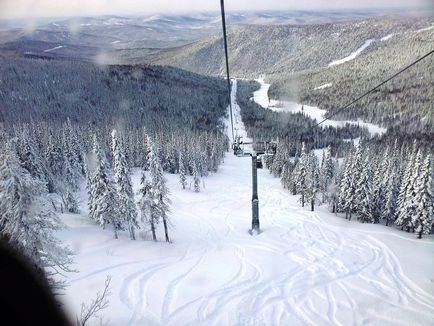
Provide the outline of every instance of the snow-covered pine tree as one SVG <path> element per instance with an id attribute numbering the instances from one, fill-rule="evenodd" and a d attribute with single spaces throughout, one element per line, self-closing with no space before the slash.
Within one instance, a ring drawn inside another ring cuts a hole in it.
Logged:
<path id="1" fill-rule="evenodd" d="M 193 165 L 193 175 L 194 191 L 196 192 L 200 192 L 200 178 L 196 162 L 194 162 Z"/>
<path id="2" fill-rule="evenodd" d="M 95 139 L 96 169 L 92 182 L 93 184 L 91 188 L 93 191 L 92 195 L 93 201 L 93 211 L 92 218 L 96 221 L 104 228 L 108 224 L 112 225 L 114 236 L 117 240 L 119 230 L 124 230 L 124 222 L 120 215 L 119 209 L 118 198 L 114 182 L 110 178 L 105 156 L 97 141 Z"/>
<path id="3" fill-rule="evenodd" d="M 314 211 L 315 203 L 319 200 L 317 199 L 320 183 L 319 177 L 320 173 L 318 165 L 318 161 L 316 156 L 312 150 L 308 155 L 308 159 L 307 178 L 308 176 L 307 185 L 306 200 L 310 203 L 311 207 L 311 211 Z"/>
<path id="4" fill-rule="evenodd" d="M 139 208 L 141 215 L 141 221 L 142 225 L 146 227 L 150 227 L 152 235 L 154 241 L 157 241 L 156 234 L 156 227 L 155 222 L 151 213 L 152 209 L 156 209 L 153 206 L 153 201 L 150 182 L 147 180 L 145 171 L 143 168 L 141 178 L 141 186 L 139 190 L 140 197 L 139 202 Z"/>
<path id="5" fill-rule="evenodd" d="M 114 166 L 116 186 L 119 206 L 119 212 L 129 231 L 131 240 L 135 240 L 135 229 L 139 227 L 137 219 L 137 212 L 132 185 L 128 163 L 127 162 L 121 145 L 122 145 L 117 133 L 115 129 L 112 132 L 112 150 L 114 161 Z"/>
<path id="6" fill-rule="evenodd" d="M 307 193 L 308 183 L 307 185 L 308 179 L 308 156 L 306 152 L 305 145 L 303 141 L 300 158 L 297 164 L 298 168 L 298 172 L 296 181 L 297 193 L 301 193 L 301 198 L 300 198 L 302 206 L 303 207 L 304 207 L 306 194 Z"/>
<path id="7" fill-rule="evenodd" d="M 22 134 L 20 140 L 20 145 L 16 149 L 20 160 L 22 165 L 33 177 L 38 179 L 46 183 L 48 191 L 52 194 L 55 190 L 55 187 L 53 177 L 47 168 L 45 162 L 37 150 L 38 147 L 34 140 L 30 138 L 28 129 L 25 129 Z"/>
<path id="8" fill-rule="evenodd" d="M 405 193 L 398 209 L 398 217 L 395 222 L 401 229 L 406 228 L 408 232 L 410 231 L 414 231 L 414 226 L 412 222 L 413 217 L 416 213 L 416 210 L 419 204 L 416 200 L 417 192 L 417 181 L 420 177 L 420 171 L 422 156 L 421 150 L 419 149 L 414 160 L 410 160 L 408 168 L 409 170 L 409 176 L 406 181 L 409 182 L 404 186 Z M 406 179 L 406 176 L 403 177 Z"/>
<path id="9" fill-rule="evenodd" d="M 179 164 L 178 162 L 179 168 L 179 180 L 181 184 L 184 190 L 187 184 L 186 179 L 186 171 L 184 159 L 184 156 L 181 149 L 179 152 Z"/>
<path id="10" fill-rule="evenodd" d="M 373 188 L 372 195 L 373 193 L 372 203 L 372 212 L 374 216 L 375 223 L 379 222 L 384 208 L 384 204 L 386 200 L 385 197 L 386 184 L 385 183 L 385 176 L 387 172 L 391 160 L 390 155 L 390 150 L 387 146 L 386 150 L 379 160 L 378 159 L 375 167 L 373 179 Z"/>
<path id="11" fill-rule="evenodd" d="M 149 155 L 148 159 L 150 167 L 151 183 L 151 196 L 153 201 L 151 208 L 151 218 L 155 226 L 161 219 L 164 227 L 166 241 L 170 242 L 168 231 L 169 224 L 170 222 L 168 217 L 170 201 L 169 197 L 169 191 L 166 184 L 166 180 L 164 176 L 156 149 L 149 137 L 148 140 L 148 145 L 150 148 Z"/>
<path id="12" fill-rule="evenodd" d="M 321 168 L 321 173 L 320 177 L 322 197 L 322 203 L 324 203 L 328 201 L 328 189 L 334 175 L 335 166 L 331 154 L 331 150 L 330 146 L 328 146 L 323 155 L 323 160 Z"/>
<path id="13" fill-rule="evenodd" d="M 348 158 L 346 163 L 343 177 L 341 181 L 340 193 L 340 197 L 339 202 L 340 210 L 345 211 L 347 219 L 351 220 L 352 215 L 355 211 L 356 207 L 356 181 L 360 176 L 362 169 L 362 153 L 360 144 L 356 144 L 354 156 Z"/>
<path id="14" fill-rule="evenodd" d="M 373 214 L 373 200 L 372 202 L 373 194 L 372 179 L 371 158 L 367 149 L 365 155 L 365 156 L 361 172 L 360 172 L 358 180 L 356 180 L 356 190 L 355 195 L 356 205 L 356 211 L 358 214 L 358 218 L 361 222 L 366 223 L 374 223 L 375 221 Z"/>
<path id="15" fill-rule="evenodd" d="M 339 199 L 339 195 L 341 179 L 342 175 L 338 159 L 336 157 L 334 164 L 334 168 L 333 177 L 328 188 L 327 192 L 328 202 L 331 209 L 332 213 L 336 213 L 338 209 Z"/>
<path id="16" fill-rule="evenodd" d="M 385 174 L 383 183 L 385 187 L 384 193 L 385 201 L 381 216 L 382 219 L 386 221 L 386 226 L 391 225 L 395 222 L 396 212 L 399 190 L 400 174 L 401 168 L 397 161 L 397 157 L 398 153 L 396 140 L 395 145 L 390 159 L 388 168 Z"/>
<path id="17" fill-rule="evenodd" d="M 433 189 L 432 170 L 431 159 L 430 155 L 427 155 L 422 165 L 420 174 L 418 180 L 416 180 L 416 196 L 414 200 L 417 206 L 415 211 L 412 217 L 411 223 L 414 228 L 416 233 L 418 234 L 418 238 L 421 238 L 423 234 L 429 234 L 433 227 L 433 220 L 434 198 Z"/>
<path id="18" fill-rule="evenodd" d="M 63 226 L 47 199 L 48 192 L 44 182 L 34 177 L 22 166 L 13 144 L 9 143 L 4 150 L 0 157 L 0 236 L 29 259 L 38 273 L 49 277 L 50 284 L 54 287 L 60 287 L 61 283 L 54 281 L 52 277 L 62 271 L 69 272 L 70 257 L 71 253 L 66 247 L 61 246 L 58 240 L 54 237 L 53 232 Z"/>

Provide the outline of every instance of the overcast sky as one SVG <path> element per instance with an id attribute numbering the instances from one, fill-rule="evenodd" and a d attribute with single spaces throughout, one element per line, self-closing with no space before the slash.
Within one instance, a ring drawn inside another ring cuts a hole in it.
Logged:
<path id="1" fill-rule="evenodd" d="M 158 13 L 175 13 L 217 10 L 219 9 L 219 0 L 0 0 L 0 19 L 8 18 L 29 17 L 68 16 L 79 16 L 109 14 L 135 14 Z M 225 4 L 228 11 L 251 10 L 307 9 L 342 9 L 365 8 L 396 7 L 410 7 L 428 6 L 432 4 L 432 0 L 225 0 Z"/>

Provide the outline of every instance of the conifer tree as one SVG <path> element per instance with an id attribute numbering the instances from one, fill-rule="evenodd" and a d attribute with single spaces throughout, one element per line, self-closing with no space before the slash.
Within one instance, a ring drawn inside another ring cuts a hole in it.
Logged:
<path id="1" fill-rule="evenodd" d="M 405 181 L 409 182 L 404 186 L 405 194 L 401 197 L 403 198 L 398 211 L 398 217 L 395 223 L 402 228 L 406 227 L 407 231 L 414 231 L 413 217 L 416 213 L 416 210 L 419 204 L 416 200 L 417 192 L 417 182 L 420 177 L 420 171 L 422 155 L 420 148 L 417 152 L 415 159 L 410 161 L 408 168 L 408 173 L 410 177 Z"/>
<path id="2" fill-rule="evenodd" d="M 135 229 L 139 227 L 137 220 L 137 212 L 131 180 L 129 168 L 123 151 L 121 147 L 121 143 L 118 137 L 116 130 L 112 130 L 112 148 L 114 160 L 114 166 L 116 185 L 119 207 L 119 213 L 127 226 L 132 240 L 135 240 Z"/>
<path id="3" fill-rule="evenodd" d="M 372 199 L 373 195 L 372 179 L 371 174 L 372 172 L 370 162 L 371 162 L 371 158 L 367 150 L 366 153 L 361 172 L 360 172 L 358 180 L 356 182 L 356 193 L 355 193 L 358 217 L 359 220 L 365 223 L 374 223 L 375 221 L 373 214 L 373 203 Z"/>
<path id="4" fill-rule="evenodd" d="M 170 242 L 168 231 L 169 224 L 170 222 L 168 217 L 170 201 L 169 196 L 169 191 L 166 185 L 166 180 L 164 176 L 156 149 L 152 142 L 148 137 L 148 146 L 150 147 L 148 160 L 150 165 L 151 185 L 151 195 L 152 199 L 151 214 L 151 223 L 155 226 L 161 220 L 163 223 L 165 234 L 165 238 L 166 242 Z"/>
<path id="5" fill-rule="evenodd" d="M 184 190 L 187 184 L 186 179 L 186 172 L 184 158 L 182 151 L 181 149 L 179 152 L 179 180 L 181 184 Z"/>
<path id="6" fill-rule="evenodd" d="M 53 231 L 57 230 L 63 226 L 47 199 L 48 192 L 45 183 L 37 178 L 32 177 L 28 170 L 22 167 L 22 163 L 19 158 L 13 145 L 9 143 L 3 151 L 0 157 L 0 236 L 28 258 L 37 272 L 42 275 L 47 275 L 53 287 L 59 287 L 60 283 L 50 278 L 61 271 L 70 271 L 68 266 L 71 262 L 70 252 L 66 247 L 62 247 L 57 239 L 53 236 Z"/>
<path id="7" fill-rule="evenodd" d="M 310 202 L 311 207 L 311 211 L 314 211 L 314 206 L 318 199 L 317 196 L 317 192 L 318 194 L 320 184 L 319 175 L 320 174 L 318 166 L 318 161 L 314 153 L 312 152 L 311 151 L 308 157 L 308 178 L 307 185 L 308 185 L 306 198 L 308 202 Z"/>
<path id="8" fill-rule="evenodd" d="M 141 222 L 144 227 L 148 226 L 150 227 L 153 239 L 155 241 L 157 240 L 156 235 L 156 226 L 153 217 L 151 213 L 152 209 L 156 209 L 153 206 L 153 201 L 150 182 L 147 180 L 145 171 L 143 168 L 141 178 L 141 186 L 139 190 L 140 197 L 139 202 L 139 208 L 141 215 Z"/>
<path id="9" fill-rule="evenodd" d="M 200 179 L 198 170 L 196 162 L 194 162 L 193 165 L 193 175 L 194 191 L 196 192 L 200 192 Z"/>
<path id="10" fill-rule="evenodd" d="M 106 225 L 111 224 L 114 233 L 114 237 L 117 239 L 119 230 L 124 230 L 124 225 L 123 220 L 120 215 L 119 209 L 118 198 L 114 182 L 110 178 L 105 156 L 97 141 L 95 141 L 96 169 L 92 182 L 93 183 L 92 188 L 93 192 L 92 195 L 93 201 L 92 205 L 93 209 L 92 215 L 93 219 L 99 223 L 104 229 Z"/>
<path id="11" fill-rule="evenodd" d="M 411 223 L 414 228 L 419 238 L 421 238 L 423 234 L 429 234 L 432 229 L 433 225 L 433 218 L 434 200 L 433 187 L 432 172 L 431 159 L 430 155 L 427 155 L 422 165 L 420 174 L 416 182 L 416 195 L 415 199 L 416 209 L 412 217 Z"/>
<path id="12" fill-rule="evenodd" d="M 301 194 L 301 201 L 302 207 L 304 207 L 308 184 L 307 185 L 308 177 L 308 156 L 305 149 L 305 145 L 303 142 L 302 146 L 301 155 L 297 165 L 298 165 L 297 186 L 297 192 Z"/>

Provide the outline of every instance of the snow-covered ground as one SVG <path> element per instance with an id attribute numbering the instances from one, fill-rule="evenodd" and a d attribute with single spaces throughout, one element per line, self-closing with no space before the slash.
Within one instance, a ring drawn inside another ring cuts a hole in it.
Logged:
<path id="1" fill-rule="evenodd" d="M 328 64 L 329 68 L 331 66 L 338 65 L 342 64 L 346 62 L 354 59 L 374 41 L 373 39 L 368 39 L 370 40 L 365 41 L 365 43 L 356 50 L 346 57 L 338 60 L 335 60 Z"/>
<path id="2" fill-rule="evenodd" d="M 74 267 L 80 272 L 68 274 L 66 295 L 61 297 L 72 314 L 79 312 L 81 301 L 90 301 L 103 286 L 106 276 L 111 275 L 110 307 L 104 311 L 104 318 L 112 325 L 371 325 L 431 325 L 434 318 L 434 236 L 417 241 L 414 234 L 408 234 L 380 225 L 366 225 L 336 217 L 322 207 L 316 213 L 300 206 L 296 197 L 292 196 L 265 170 L 258 170 L 261 234 L 252 237 L 248 232 L 251 223 L 251 162 L 249 157 L 236 157 L 228 153 L 224 163 L 218 172 L 205 179 L 205 188 L 199 193 L 181 189 L 177 175 L 167 175 L 173 204 L 171 218 L 175 227 L 171 232 L 172 244 L 163 243 L 163 232 L 159 230 L 161 242 L 138 240 L 132 242 L 124 232 L 115 240 L 110 229 L 102 230 L 86 217 L 85 192 L 81 195 L 83 215 L 64 214 L 62 218 L 69 228 L 58 233 L 59 237 L 76 252 Z M 134 189 L 139 187 L 139 170 L 133 173 Z M 238 133 L 244 128 L 241 121 L 237 120 Z"/>
<path id="3" fill-rule="evenodd" d="M 265 83 L 263 79 L 257 79 L 261 86 L 261 88 L 253 94 L 253 100 L 260 105 L 273 111 L 295 113 L 301 112 L 318 122 L 322 121 L 327 111 L 320 109 L 317 107 L 305 105 L 290 101 L 278 101 L 268 98 L 268 91 L 270 84 Z M 324 127 L 332 126 L 333 127 L 342 127 L 348 124 L 358 125 L 367 128 L 371 135 L 380 135 L 386 132 L 387 129 L 375 124 L 365 122 L 360 119 L 356 121 L 352 120 L 336 120 L 330 119 L 325 121 L 321 125 Z M 268 103 L 268 105 L 263 105 Z"/>

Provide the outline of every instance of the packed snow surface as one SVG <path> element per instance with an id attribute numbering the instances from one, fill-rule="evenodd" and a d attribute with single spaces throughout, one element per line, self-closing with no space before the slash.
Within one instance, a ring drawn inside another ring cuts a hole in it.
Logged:
<path id="1" fill-rule="evenodd" d="M 279 112 L 297 113 L 301 112 L 318 122 L 323 120 L 327 111 L 320 109 L 317 107 L 305 105 L 290 101 L 277 101 L 272 99 L 268 99 L 268 91 L 270 84 L 265 83 L 263 79 L 257 79 L 261 86 L 259 90 L 255 92 L 253 98 L 255 102 L 266 108 Z M 342 127 L 348 124 L 358 125 L 367 128 L 371 135 L 380 135 L 386 132 L 388 130 L 375 124 L 365 122 L 362 120 L 336 120 L 330 119 L 325 121 L 321 125 L 324 127 L 332 126 L 333 127 Z M 265 107 L 264 103 L 270 103 Z"/>
<path id="2" fill-rule="evenodd" d="M 355 51 L 353 52 L 348 56 L 344 58 L 337 60 L 333 61 L 327 65 L 330 67 L 331 66 L 338 65 L 342 64 L 355 58 L 364 50 L 375 40 L 372 39 L 368 39 L 370 40 L 364 41 L 366 42 Z"/>
<path id="3" fill-rule="evenodd" d="M 263 78 L 256 79 L 257 82 L 261 84 L 261 88 L 253 93 L 254 101 L 260 105 L 265 108 L 268 108 L 270 103 L 269 102 L 268 92 L 270 85 L 271 84 L 265 83 L 264 78 Z"/>
<path id="4" fill-rule="evenodd" d="M 323 207 L 313 213 L 299 205 L 297 197 L 292 196 L 265 170 L 258 170 L 261 233 L 252 237 L 248 232 L 251 224 L 251 162 L 249 157 L 236 157 L 229 153 L 219 171 L 205 179 L 205 187 L 199 194 L 190 189 L 182 190 L 177 175 L 167 175 L 173 203 L 171 217 L 174 227 L 171 233 L 173 243 L 163 243 L 163 233 L 159 228 L 160 242 L 139 239 L 131 241 L 125 231 L 116 241 L 110 229 L 102 230 L 86 216 L 85 192 L 81 194 L 83 215 L 64 214 L 62 218 L 69 227 L 58 236 L 76 252 L 74 267 L 80 272 L 67 274 L 66 295 L 61 297 L 73 315 L 79 313 L 81 303 L 90 301 L 103 286 L 106 276 L 111 275 L 110 307 L 103 311 L 103 320 L 112 325 L 389 325 L 431 325 L 434 318 L 434 240 L 432 236 L 417 241 L 414 234 L 408 234 L 379 225 L 369 225 L 353 222 L 332 215 Z M 133 173 L 134 189 L 139 187 L 139 170 Z M 237 120 L 238 132 L 243 127 L 242 122 Z M 240 109 L 234 102 L 235 112 Z M 236 84 L 232 94 L 234 99 Z"/>

